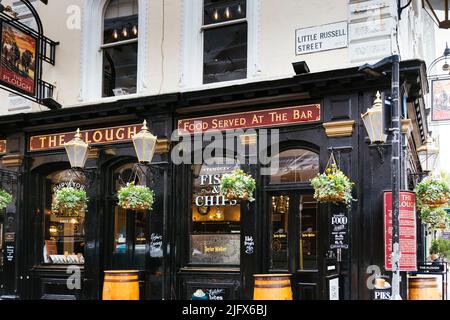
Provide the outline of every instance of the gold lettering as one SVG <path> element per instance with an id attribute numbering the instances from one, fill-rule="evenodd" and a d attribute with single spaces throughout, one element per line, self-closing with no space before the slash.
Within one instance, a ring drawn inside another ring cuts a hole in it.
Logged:
<path id="1" fill-rule="evenodd" d="M 102 141 L 103 137 L 102 131 L 95 131 L 93 135 L 94 142 L 98 143 Z"/>
<path id="2" fill-rule="evenodd" d="M 131 139 L 137 132 L 137 128 L 135 127 L 128 127 L 128 132 L 127 139 Z"/>
<path id="3" fill-rule="evenodd" d="M 124 138 L 125 129 L 123 128 L 119 128 L 116 132 L 116 139 L 119 140 L 123 140 Z"/>
<path id="4" fill-rule="evenodd" d="M 65 135 L 63 134 L 62 133 L 59 137 L 59 144 L 60 146 L 64 145 L 65 141 Z"/>
<path id="5" fill-rule="evenodd" d="M 58 137 L 54 136 L 49 136 L 49 147 L 52 148 L 50 147 L 54 147 L 58 146 L 56 144 L 57 140 L 55 139 Z"/>
<path id="6" fill-rule="evenodd" d="M 298 110 L 294 110 L 293 114 L 293 118 L 294 120 L 298 120 L 300 117 L 300 111 Z"/>
<path id="7" fill-rule="evenodd" d="M 90 139 L 89 133 L 91 132 L 88 131 L 86 132 L 85 133 L 85 142 L 89 144 L 90 143 L 92 142 Z"/>
<path id="8" fill-rule="evenodd" d="M 40 148 L 45 148 L 45 143 L 47 139 L 47 137 L 43 136 L 45 137 L 39 137 L 39 139 L 41 143 Z"/>
<path id="9" fill-rule="evenodd" d="M 106 141 L 113 141 L 114 137 L 114 130 L 112 129 L 108 130 L 107 129 L 105 133 L 106 139 Z"/>

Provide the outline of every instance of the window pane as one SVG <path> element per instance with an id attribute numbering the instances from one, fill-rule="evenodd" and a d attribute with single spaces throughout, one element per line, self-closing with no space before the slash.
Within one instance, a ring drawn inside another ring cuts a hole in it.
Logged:
<path id="1" fill-rule="evenodd" d="M 300 237 L 300 270 L 315 270 L 318 268 L 317 259 L 317 203 L 312 195 L 301 195 L 300 215 L 301 217 L 300 224 L 301 222 L 300 229 L 301 230 Z"/>
<path id="2" fill-rule="evenodd" d="M 82 185 L 82 182 L 78 181 L 72 179 L 69 171 L 60 171 L 45 178 L 45 211 L 44 234 L 43 258 L 44 263 L 55 264 L 84 264 L 85 230 L 85 217 L 86 213 L 85 209 L 81 209 L 74 214 L 69 215 L 65 213 L 53 212 L 51 207 L 56 191 L 60 188 L 70 184 L 70 186 L 75 187 Z"/>
<path id="3" fill-rule="evenodd" d="M 136 93 L 137 73 L 137 54 L 138 46 L 136 42 L 132 44 L 118 46 L 102 50 L 104 51 L 103 60 L 104 70 L 103 81 L 103 95 L 104 97 L 134 93 Z"/>
<path id="4" fill-rule="evenodd" d="M 277 183 L 308 182 L 318 174 L 319 170 L 319 157 L 316 153 L 303 149 L 292 149 L 280 153 L 279 155 L 278 170 L 274 165 L 271 177 L 271 183 Z"/>
<path id="5" fill-rule="evenodd" d="M 246 1 L 232 1 L 210 0 L 204 0 L 204 25 L 228 21 L 245 18 L 246 16 Z"/>
<path id="6" fill-rule="evenodd" d="M 271 244 L 272 242 L 271 251 L 272 249 L 271 269 L 288 269 L 288 220 L 289 204 L 290 200 L 289 196 L 285 195 L 278 196 L 272 196 L 271 216 L 272 228 L 272 239 Z"/>
<path id="7" fill-rule="evenodd" d="M 240 23 L 240 24 L 211 29 L 204 30 L 204 55 L 203 78 L 203 83 L 209 83 L 247 78 L 247 23 Z"/>
<path id="8" fill-rule="evenodd" d="M 105 13 L 104 28 L 104 38 L 103 43 L 105 44 L 137 38 L 138 34 L 138 0 L 112 0 L 109 5 Z"/>
<path id="9" fill-rule="evenodd" d="M 240 263 L 240 203 L 235 200 L 229 200 L 219 194 L 220 190 L 219 188 L 220 178 L 223 174 L 231 172 L 234 168 L 234 165 L 219 164 L 215 165 L 203 165 L 198 176 L 194 177 L 191 215 L 192 219 L 191 224 L 191 257 L 190 261 L 193 263 L 208 264 L 237 265 Z"/>

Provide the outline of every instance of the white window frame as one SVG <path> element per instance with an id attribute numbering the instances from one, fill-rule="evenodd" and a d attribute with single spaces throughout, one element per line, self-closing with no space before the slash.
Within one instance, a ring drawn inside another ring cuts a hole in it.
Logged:
<path id="1" fill-rule="evenodd" d="M 182 72 L 180 83 L 181 88 L 186 90 L 198 88 L 211 88 L 250 82 L 261 75 L 259 63 L 260 31 L 260 22 L 261 0 L 247 0 L 246 5 L 246 19 L 248 27 L 247 32 L 247 78 L 243 79 L 203 84 L 203 51 L 204 47 L 203 42 L 203 8 L 203 0 L 183 0 L 183 8 L 182 12 L 183 16 L 182 41 L 183 41 L 182 50 L 182 57 L 183 61 Z"/>
<path id="2" fill-rule="evenodd" d="M 84 102 L 91 102 L 101 100 L 116 100 L 124 97 L 102 97 L 103 85 L 103 37 L 104 17 L 107 6 L 111 0 L 85 0 L 84 4 L 83 21 L 81 36 L 82 42 L 81 51 L 81 85 L 80 100 Z M 148 77 L 147 67 L 148 63 L 148 36 L 148 0 L 138 0 L 138 26 L 139 30 L 138 37 L 138 50 L 137 93 L 128 95 L 127 97 L 137 96 L 147 89 Z"/>

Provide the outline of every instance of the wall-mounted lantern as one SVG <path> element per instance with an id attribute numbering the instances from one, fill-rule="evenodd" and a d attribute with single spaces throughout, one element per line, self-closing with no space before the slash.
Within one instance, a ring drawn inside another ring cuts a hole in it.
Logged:
<path id="1" fill-rule="evenodd" d="M 434 169 L 436 165 L 439 152 L 439 149 L 434 140 L 431 136 L 429 136 L 426 141 L 421 147 L 417 149 L 417 152 L 422 169 L 425 173 L 430 173 Z"/>
<path id="2" fill-rule="evenodd" d="M 143 164 L 148 164 L 152 162 L 153 157 L 155 153 L 157 141 L 157 137 L 152 134 L 148 129 L 146 120 L 144 120 L 143 125 L 141 131 L 134 135 L 132 138 L 134 146 L 139 162 Z"/>
<path id="3" fill-rule="evenodd" d="M 88 155 L 89 146 L 86 142 L 81 139 L 80 129 L 78 128 L 75 135 L 74 139 L 64 144 L 65 149 L 70 162 L 72 168 L 76 169 L 80 169 L 84 168 Z"/>
<path id="4" fill-rule="evenodd" d="M 362 119 L 370 140 L 372 144 L 385 143 L 387 139 L 387 135 L 384 130 L 384 124 L 382 105 L 382 101 L 381 96 L 379 90 L 376 95 L 376 98 L 374 102 L 372 107 L 367 110 L 367 112 L 361 115 Z"/>

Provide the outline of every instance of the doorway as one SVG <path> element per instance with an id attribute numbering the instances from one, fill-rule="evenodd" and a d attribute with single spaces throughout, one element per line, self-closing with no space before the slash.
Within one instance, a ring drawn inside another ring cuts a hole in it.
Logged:
<path id="1" fill-rule="evenodd" d="M 293 298 L 303 300 L 312 300 L 317 299 L 318 294 L 319 252 L 318 247 L 319 241 L 319 237 L 317 213 L 317 203 L 313 196 L 312 191 L 306 190 L 290 190 L 288 191 L 278 191 L 269 193 L 269 198 L 271 202 L 268 209 L 269 223 L 270 246 L 269 255 L 269 273 L 288 273 L 292 274 L 292 280 Z"/>
<path id="2" fill-rule="evenodd" d="M 310 181 L 319 171 L 319 154 L 313 151 L 303 148 L 292 148 L 280 152 L 278 156 L 278 167 L 272 170 L 269 182 L 266 186 L 265 207 L 267 228 L 264 229 L 266 249 L 263 255 L 265 263 L 265 272 L 272 273 L 287 273 L 292 274 L 291 280 L 294 299 L 307 300 L 320 299 L 319 291 L 319 275 L 321 259 L 320 243 L 321 245 L 320 220 L 318 214 L 318 204 L 314 197 Z"/>

